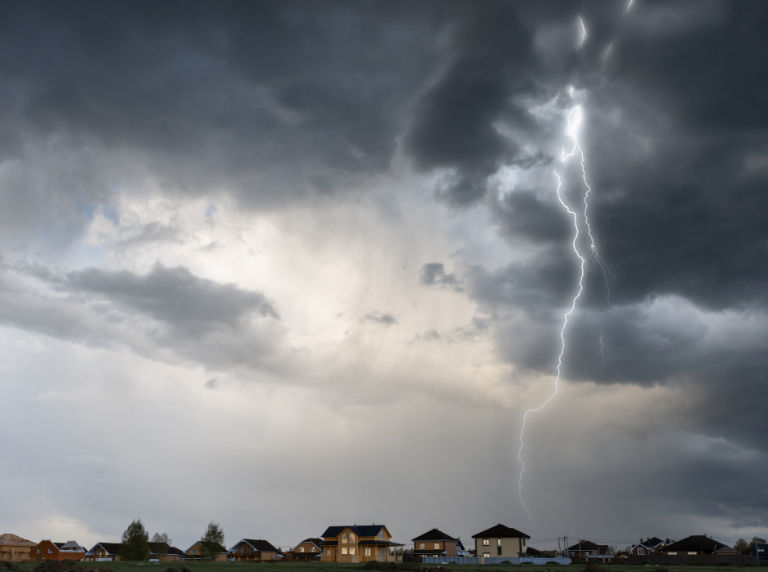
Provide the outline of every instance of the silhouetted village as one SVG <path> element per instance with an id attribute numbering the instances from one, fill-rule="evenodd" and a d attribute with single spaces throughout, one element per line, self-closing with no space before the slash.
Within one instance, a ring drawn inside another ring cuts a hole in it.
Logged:
<path id="1" fill-rule="evenodd" d="M 741 539 L 732 547 L 704 535 L 693 535 L 677 540 L 655 537 L 641 538 L 638 543 L 621 548 L 584 539 L 569 543 L 567 537 L 557 538 L 557 546 L 545 551 L 530 546 L 531 538 L 528 534 L 500 523 L 472 535 L 472 540 L 467 543 L 436 528 L 414 537 L 408 545 L 394 541 L 388 526 L 381 524 L 328 526 L 320 536 L 303 539 L 292 547 L 278 547 L 265 539 L 243 538 L 227 549 L 223 543 L 224 535 L 218 524 L 212 522 L 200 540 L 183 550 L 172 545 L 167 534 L 155 534 L 151 541 L 140 520 L 135 520 L 125 532 L 121 542 L 104 541 L 87 548 L 73 540 L 58 542 L 46 539 L 35 542 L 10 533 L 0 535 L 0 560 L 8 562 L 41 561 L 45 560 L 99 562 L 132 561 L 165 562 L 205 560 L 227 562 L 313 561 L 347 563 L 381 562 L 386 563 L 419 562 L 426 564 L 570 564 L 576 562 L 587 562 L 641 564 L 717 564 L 740 565 L 768 563 L 768 545 L 764 539 L 755 537 L 749 542 Z"/>

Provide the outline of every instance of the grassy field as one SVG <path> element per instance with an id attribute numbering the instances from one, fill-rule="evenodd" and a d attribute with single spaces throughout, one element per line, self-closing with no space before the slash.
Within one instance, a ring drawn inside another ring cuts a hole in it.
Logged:
<path id="1" fill-rule="evenodd" d="M 376 572 L 376 569 L 357 564 L 342 564 L 311 562 L 294 562 L 259 563 L 191 562 L 166 563 L 122 562 L 84 563 L 77 567 L 78 572 L 98 571 L 127 572 L 164 572 L 169 568 L 186 568 L 191 572 L 361 572 Z M 667 566 L 608 564 L 599 566 L 597 572 L 732 572 L 741 567 L 720 565 L 694 566 Z M 482 566 L 460 565 L 431 566 L 426 565 L 409 564 L 390 568 L 382 567 L 382 571 L 393 570 L 412 571 L 417 572 L 422 569 L 430 572 L 439 569 L 452 572 L 514 572 L 519 566 L 507 565 L 486 565 Z M 529 572 L 563 572 L 564 567 L 573 572 L 582 572 L 585 568 L 583 563 L 577 563 L 569 566 L 549 565 L 535 566 L 522 564 L 519 568 L 533 569 Z M 22 572 L 31 572 L 38 565 L 37 561 L 18 564 Z M 763 571 L 768 567 L 762 566 Z"/>

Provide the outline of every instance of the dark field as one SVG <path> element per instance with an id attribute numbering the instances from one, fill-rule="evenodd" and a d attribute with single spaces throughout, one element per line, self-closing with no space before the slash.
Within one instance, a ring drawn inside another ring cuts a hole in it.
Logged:
<path id="1" fill-rule="evenodd" d="M 105 562 L 103 563 L 83 563 L 76 568 L 77 572 L 163 572 L 170 569 L 180 572 L 185 568 L 192 572 L 353 572 L 362 571 L 376 572 L 377 568 L 358 564 L 313 563 L 291 562 L 260 563 L 192 562 L 166 563 Z M 566 569 L 572 572 L 582 572 L 585 568 L 584 563 L 576 563 L 569 566 L 549 565 L 536 566 L 527 564 L 517 566 L 509 565 L 487 565 L 483 566 L 457 565 L 436 566 L 413 564 L 382 566 L 379 570 L 426 572 L 510 572 L 523 568 L 531 569 L 531 572 L 556 572 Z M 739 569 L 752 567 L 718 565 L 664 566 L 608 564 L 599 566 L 595 572 L 734 572 Z M 31 572 L 40 563 L 34 562 L 16 564 L 22 572 Z M 765 565 L 761 569 L 768 570 Z"/>

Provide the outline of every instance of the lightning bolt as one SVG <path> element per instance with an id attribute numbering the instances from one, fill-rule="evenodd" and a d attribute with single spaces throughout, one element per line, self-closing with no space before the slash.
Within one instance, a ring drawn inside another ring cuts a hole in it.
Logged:
<path id="1" fill-rule="evenodd" d="M 577 212 L 571 208 L 562 196 L 562 180 L 558 172 L 554 171 L 556 182 L 555 192 L 558 200 L 562 207 L 573 218 L 573 226 L 572 249 L 579 262 L 579 274 L 576 292 L 572 298 L 570 307 L 564 314 L 560 334 L 560 348 L 557 359 L 556 372 L 552 394 L 541 404 L 525 411 L 523 416 L 520 433 L 520 440 L 517 458 L 521 466 L 518 484 L 518 492 L 522 505 L 530 520 L 531 515 L 526 504 L 523 493 L 523 483 L 525 472 L 525 464 L 523 456 L 525 445 L 525 435 L 528 419 L 531 415 L 545 408 L 558 395 L 563 360 L 566 347 L 565 335 L 569 320 L 575 310 L 582 293 L 585 274 L 586 258 L 579 249 L 579 239 L 580 233 Z"/>

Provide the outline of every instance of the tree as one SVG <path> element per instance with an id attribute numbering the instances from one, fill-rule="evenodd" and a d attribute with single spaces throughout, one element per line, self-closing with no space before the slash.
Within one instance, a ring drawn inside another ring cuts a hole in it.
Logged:
<path id="1" fill-rule="evenodd" d="M 128 561 L 139 561 L 148 560 L 150 552 L 148 542 L 148 534 L 140 520 L 133 520 L 122 535 L 121 560 Z"/>
<path id="2" fill-rule="evenodd" d="M 201 538 L 201 550 L 203 557 L 211 559 L 215 559 L 217 553 L 222 550 L 224 541 L 224 533 L 219 524 L 211 521 L 208 526 L 204 534 Z"/>
<path id="3" fill-rule="evenodd" d="M 755 550 L 755 545 L 758 544 L 766 544 L 766 540 L 763 538 L 754 536 L 751 540 L 747 548 L 748 548 L 747 552 L 751 554 L 754 554 Z"/>
<path id="4" fill-rule="evenodd" d="M 169 546 L 172 544 L 172 540 L 169 538 L 168 534 L 164 532 L 163 533 L 157 532 L 153 535 L 151 542 L 156 543 L 161 543 L 165 544 Z"/>
<path id="5" fill-rule="evenodd" d="M 743 538 L 739 538 L 736 542 L 733 547 L 737 552 L 741 554 L 745 554 L 749 552 L 749 546 L 747 542 Z"/>

